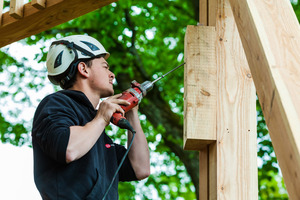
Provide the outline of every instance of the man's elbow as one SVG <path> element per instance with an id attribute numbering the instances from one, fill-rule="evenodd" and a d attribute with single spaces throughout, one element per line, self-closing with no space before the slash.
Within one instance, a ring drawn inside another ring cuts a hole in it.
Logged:
<path id="1" fill-rule="evenodd" d="M 136 171 L 136 176 L 138 180 L 141 180 L 146 178 L 150 176 L 150 167 L 142 169 L 140 169 L 137 173 Z"/>
<path id="2" fill-rule="evenodd" d="M 77 158 L 77 157 L 75 152 L 68 149 L 67 148 L 66 155 L 66 162 L 67 164 L 72 162 L 78 159 Z"/>

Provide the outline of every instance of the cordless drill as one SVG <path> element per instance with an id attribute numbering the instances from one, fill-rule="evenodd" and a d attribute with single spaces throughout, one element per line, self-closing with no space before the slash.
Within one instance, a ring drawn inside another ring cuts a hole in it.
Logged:
<path id="1" fill-rule="evenodd" d="M 130 110 L 134 107 L 141 102 L 142 99 L 147 93 L 149 91 L 153 88 L 154 83 L 158 81 L 185 64 L 186 63 L 182 63 L 182 64 L 176 67 L 170 71 L 153 81 L 146 81 L 141 84 L 140 84 L 136 81 L 135 80 L 131 82 L 131 88 L 130 88 L 123 92 L 121 97 L 119 97 L 119 99 L 123 99 L 129 102 L 131 104 L 127 106 L 121 105 L 122 109 L 126 112 Z M 121 113 L 117 112 L 112 115 L 111 122 L 117 126 L 123 129 L 127 129 L 133 132 L 134 131 L 127 119 L 121 114 Z"/>
<path id="2" fill-rule="evenodd" d="M 121 104 L 121 108 L 125 111 L 125 113 L 130 110 L 134 107 L 141 102 L 142 98 L 147 94 L 147 92 L 153 88 L 153 82 L 147 81 L 146 81 L 141 84 L 140 84 L 135 80 L 131 82 L 131 87 L 122 93 L 122 96 L 118 99 L 123 99 L 129 102 L 131 104 L 126 106 L 122 105 Z M 117 126 L 123 129 L 127 129 L 133 132 L 134 131 L 131 126 L 127 120 L 120 112 L 117 112 L 113 114 L 111 118 L 111 122 Z"/>

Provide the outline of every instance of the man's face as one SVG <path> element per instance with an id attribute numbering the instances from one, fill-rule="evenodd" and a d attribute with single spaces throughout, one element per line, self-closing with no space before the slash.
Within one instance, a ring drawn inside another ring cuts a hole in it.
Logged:
<path id="1" fill-rule="evenodd" d="M 102 98 L 107 97 L 112 95 L 114 94 L 113 83 L 115 76 L 109 69 L 109 66 L 106 60 L 102 57 L 101 58 L 97 58 L 92 60 L 92 65 L 90 68 L 90 80 L 89 82 L 92 89 L 97 93 L 99 93 L 101 99 Z"/>

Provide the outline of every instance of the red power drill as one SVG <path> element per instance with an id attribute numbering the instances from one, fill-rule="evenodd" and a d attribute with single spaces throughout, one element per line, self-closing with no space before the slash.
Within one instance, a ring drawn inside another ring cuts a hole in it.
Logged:
<path id="1" fill-rule="evenodd" d="M 123 92 L 121 97 L 119 97 L 119 99 L 123 99 L 129 102 L 131 104 L 127 106 L 125 106 L 121 105 L 122 109 L 126 112 L 125 113 L 134 107 L 141 102 L 142 98 L 147 94 L 147 92 L 153 88 L 154 83 L 165 77 L 165 76 L 174 71 L 186 63 L 182 63 L 182 64 L 176 67 L 170 71 L 153 81 L 146 81 L 141 84 L 140 84 L 134 80 L 131 84 L 131 88 L 130 88 Z M 111 119 L 111 122 L 117 126 L 124 129 L 127 129 L 133 132 L 134 131 L 131 126 L 127 120 L 122 114 L 117 112 L 118 113 L 114 113 Z"/>

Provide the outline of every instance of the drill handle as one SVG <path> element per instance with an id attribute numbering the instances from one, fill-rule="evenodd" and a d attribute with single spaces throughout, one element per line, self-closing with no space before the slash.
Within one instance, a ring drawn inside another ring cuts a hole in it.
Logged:
<path id="1" fill-rule="evenodd" d="M 123 99 L 129 102 L 131 104 L 126 106 L 122 105 L 121 104 L 121 108 L 125 111 L 125 113 L 132 109 L 134 107 L 138 104 L 140 100 L 136 97 L 137 92 L 133 93 L 132 90 L 132 88 L 129 89 L 124 92 L 123 92 L 121 97 L 118 99 Z M 111 122 L 117 126 L 119 126 L 121 128 L 119 124 L 119 121 L 122 119 L 126 119 L 121 113 L 117 112 L 113 114 L 111 118 Z"/>

